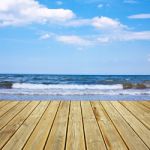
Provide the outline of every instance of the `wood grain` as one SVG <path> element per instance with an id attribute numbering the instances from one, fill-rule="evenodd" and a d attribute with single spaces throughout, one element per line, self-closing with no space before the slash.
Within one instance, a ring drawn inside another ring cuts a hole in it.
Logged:
<path id="1" fill-rule="evenodd" d="M 124 150 L 128 149 L 135 150 L 150 150 L 150 101 L 0 101 L 0 149 L 5 150 L 45 150 L 99 150 Z"/>

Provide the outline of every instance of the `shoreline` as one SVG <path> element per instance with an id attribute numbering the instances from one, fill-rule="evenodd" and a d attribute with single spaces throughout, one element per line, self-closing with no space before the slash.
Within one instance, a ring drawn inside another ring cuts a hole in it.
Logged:
<path id="1" fill-rule="evenodd" d="M 45 100 L 43 101 L 50 100 L 70 100 L 74 101 L 75 100 L 79 101 L 83 100 L 86 101 L 90 100 L 92 101 L 97 100 L 101 100 L 108 101 L 106 100 L 113 101 L 125 101 L 123 100 L 130 101 L 140 101 L 144 100 L 145 101 L 150 100 L 150 96 L 146 95 L 148 96 L 139 95 L 135 96 L 127 95 L 65 95 L 67 96 L 58 95 L 54 96 L 50 95 L 40 95 L 42 96 L 36 95 L 10 95 L 6 94 L 4 95 L 0 94 L 0 100 L 19 100 L 21 101 L 26 100 L 30 101 L 39 100 Z"/>
<path id="2" fill-rule="evenodd" d="M 58 99 L 47 99 L 49 100 L 45 99 L 46 100 L 42 99 L 35 99 L 37 100 L 33 99 L 32 100 L 30 99 L 31 100 L 23 99 L 25 100 L 21 100 L 17 99 L 19 100 L 11 99 L 12 100 L 8 99 L 0 99 L 0 103 L 2 101 L 12 101 L 10 102 L 15 101 L 21 102 L 26 101 L 30 102 L 37 101 L 50 101 L 48 102 L 55 101 L 78 101 L 76 102 L 80 101 L 82 100 L 75 99 L 74 100 L 64 99 L 66 100 Z M 88 99 L 90 100 L 83 100 L 81 101 L 86 101 L 84 102 L 89 101 L 107 101 L 105 102 L 110 101 L 118 101 L 123 102 L 121 101 L 134 102 L 141 102 L 145 101 L 150 102 L 150 99 L 146 100 L 137 100 L 139 99 L 135 100 L 120 100 L 122 99 L 118 100 L 107 100 L 109 99 L 105 100 L 101 99 L 102 100 L 98 99 L 96 100 L 92 100 Z"/>

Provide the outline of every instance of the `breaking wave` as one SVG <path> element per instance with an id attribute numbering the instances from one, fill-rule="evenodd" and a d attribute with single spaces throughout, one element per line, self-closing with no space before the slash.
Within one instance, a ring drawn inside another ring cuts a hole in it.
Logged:
<path id="1" fill-rule="evenodd" d="M 111 85 L 85 85 L 69 84 L 51 84 L 47 85 L 43 84 L 38 84 L 22 83 L 14 83 L 12 86 L 12 88 L 19 89 L 36 89 L 34 90 L 39 89 L 70 89 L 74 90 L 72 89 L 76 90 L 74 89 L 81 90 L 87 89 L 92 90 L 101 90 L 105 89 L 103 90 L 123 89 L 123 86 L 121 84 Z"/>
<path id="2" fill-rule="evenodd" d="M 108 85 L 86 85 L 68 84 L 50 84 L 48 85 L 44 84 L 40 84 L 22 83 L 14 83 L 11 88 L 7 89 L 3 88 L 4 89 L 0 89 L 0 94 L 19 95 L 59 95 L 150 95 L 150 89 L 124 89 L 122 84 Z"/>

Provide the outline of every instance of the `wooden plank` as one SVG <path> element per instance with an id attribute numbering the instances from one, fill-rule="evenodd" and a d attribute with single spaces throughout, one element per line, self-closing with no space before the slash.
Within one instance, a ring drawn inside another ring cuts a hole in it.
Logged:
<path id="1" fill-rule="evenodd" d="M 8 101 L 0 101 L 0 108 L 1 108 L 10 102 Z"/>
<path id="2" fill-rule="evenodd" d="M 118 102 L 114 102 L 116 101 L 110 103 L 114 104 L 113 105 L 120 113 L 123 117 L 134 130 L 145 143 L 150 149 L 150 130 L 149 130 L 137 119 L 122 105 Z"/>
<path id="3" fill-rule="evenodd" d="M 11 109 L 4 114 L 0 119 L 0 129 L 4 127 L 11 119 L 25 107 L 29 102 L 19 102 L 19 104 L 14 106 L 13 109 Z"/>
<path id="4" fill-rule="evenodd" d="M 132 105 L 134 107 L 136 108 L 134 109 L 139 109 L 137 110 L 142 111 L 148 113 L 150 112 L 150 109 L 144 105 L 140 102 L 136 101 L 129 101 L 128 103 Z M 122 102 L 124 103 L 127 103 L 127 101 Z M 122 101 L 119 102 L 121 103 Z"/>
<path id="5" fill-rule="evenodd" d="M 150 129 L 150 109 L 142 105 L 137 102 L 138 103 L 134 102 L 121 102 L 121 104 L 125 106 L 133 115 L 137 118 L 149 129 Z"/>
<path id="6" fill-rule="evenodd" d="M 45 149 L 46 150 L 51 150 L 49 149 L 56 150 L 64 150 L 65 146 L 66 135 L 67 129 L 68 119 L 70 103 L 69 101 L 62 101 L 61 103 L 56 117 L 52 128 L 46 144 Z"/>
<path id="7" fill-rule="evenodd" d="M 70 113 L 69 118 L 69 123 L 68 128 L 67 139 L 66 150 L 85 150 L 85 144 L 84 137 L 83 126 L 81 112 L 80 101 L 71 101 Z"/>
<path id="8" fill-rule="evenodd" d="M 103 138 L 98 125 L 95 118 L 92 108 L 89 101 L 82 101 L 81 103 L 82 109 L 83 119 L 85 134 L 86 144 L 87 150 L 98 150 L 100 149 L 105 150 L 106 148 Z"/>
<path id="9" fill-rule="evenodd" d="M 150 108 L 150 101 L 140 101 L 140 103 L 149 108 Z"/>
<path id="10" fill-rule="evenodd" d="M 0 117 L 5 114 L 8 110 L 14 107 L 18 102 L 19 101 L 14 101 L 10 103 L 9 103 L 0 109 Z"/>
<path id="11" fill-rule="evenodd" d="M 0 150 L 12 136 L 17 130 L 25 120 L 35 108 L 39 103 L 40 102 L 32 102 L 30 103 L 29 103 L 25 109 L 24 109 L 16 116 L 1 130 L 0 131 Z"/>
<path id="12" fill-rule="evenodd" d="M 112 122 L 106 113 L 102 106 L 99 102 L 99 101 L 97 102 L 93 101 L 91 102 L 93 110 L 93 111 L 95 115 L 97 121 L 102 132 L 107 148 L 108 149 L 120 150 L 124 150 L 127 149 L 127 148 L 124 142 L 115 128 Z"/>
<path id="13" fill-rule="evenodd" d="M 34 129 L 39 120 L 47 107 L 49 103 L 49 102 L 44 101 L 40 103 L 27 119 L 21 126 L 8 142 L 3 148 L 5 150 L 13 149 L 17 150 L 21 150 L 26 142 L 30 135 Z"/>
<path id="14" fill-rule="evenodd" d="M 135 104 L 137 107 L 139 107 L 147 112 L 149 112 L 150 110 L 149 107 L 148 107 L 144 105 L 141 102 L 143 102 L 141 101 L 140 103 L 139 101 L 130 101 L 130 103 Z M 150 103 L 149 104 L 150 104 Z M 150 106 L 150 105 L 149 106 Z"/>
<path id="15" fill-rule="evenodd" d="M 101 102 L 101 103 L 109 116 L 114 124 L 116 128 L 122 137 L 129 149 L 133 150 L 137 150 L 137 147 L 140 150 L 148 150 L 147 146 L 144 143 L 137 135 L 129 125 L 118 112 L 112 105 L 111 103 L 104 101 Z"/>
<path id="16" fill-rule="evenodd" d="M 41 102 L 37 101 L 27 102 L 16 102 L 12 101 L 4 105 L 0 111 L 2 115 L 0 119 L 0 149 L 7 149 L 5 150 L 14 149 L 24 149 L 28 150 L 33 149 L 44 149 L 65 150 L 92 149 L 92 150 L 96 149 L 119 149 L 119 150 L 128 148 L 134 150 L 140 149 L 141 150 L 146 150 L 150 149 L 149 144 L 150 134 L 150 130 L 148 130 L 149 124 L 149 114 L 150 110 L 147 106 L 150 102 L 112 102 L 104 101 L 100 102 L 92 101 L 81 101 L 81 106 L 79 101 L 65 102 L 67 101 L 61 102 L 60 106 L 58 101 L 52 101 L 49 106 L 49 102 Z M 3 109 L 6 108 L 6 111 Z"/>
<path id="17" fill-rule="evenodd" d="M 40 121 L 36 127 L 34 131 L 25 145 L 24 150 L 41 150 L 43 149 L 47 138 L 54 120 L 56 114 L 59 107 L 60 101 L 52 101 L 48 107 L 48 108 L 45 112 Z"/>

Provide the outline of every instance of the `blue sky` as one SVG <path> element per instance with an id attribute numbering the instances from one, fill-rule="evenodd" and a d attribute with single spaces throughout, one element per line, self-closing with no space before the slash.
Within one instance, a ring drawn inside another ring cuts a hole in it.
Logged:
<path id="1" fill-rule="evenodd" d="M 36 0 L 6 0 L 0 2 L 0 73 L 37 73 L 60 74 L 150 74 L 150 0 L 81 0 L 72 0 L 68 1 L 62 0 L 58 1 L 42 0 L 34 1 Z"/>

